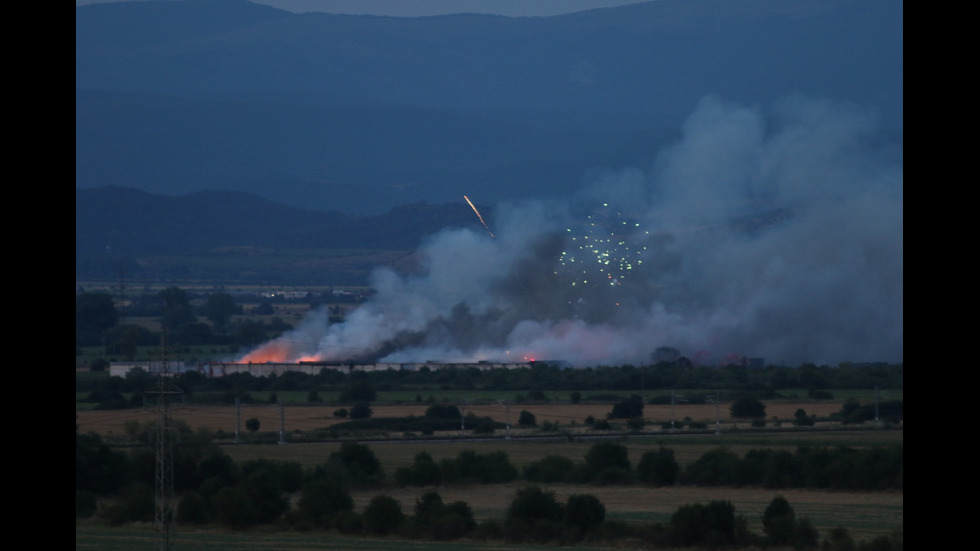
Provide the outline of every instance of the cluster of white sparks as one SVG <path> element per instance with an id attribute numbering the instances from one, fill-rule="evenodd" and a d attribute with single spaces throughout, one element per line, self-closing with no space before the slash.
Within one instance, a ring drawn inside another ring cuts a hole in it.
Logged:
<path id="1" fill-rule="evenodd" d="M 623 284 L 633 270 L 639 268 L 643 262 L 642 256 L 647 247 L 641 244 L 634 244 L 637 235 L 646 236 L 649 232 L 640 230 L 640 223 L 624 218 L 621 211 L 609 212 L 609 203 L 603 203 L 601 208 L 587 216 L 586 224 L 578 231 L 566 227 L 568 238 L 568 248 L 561 253 L 559 260 L 562 270 L 556 270 L 554 275 L 571 279 L 570 286 L 608 285 L 615 287 Z"/>

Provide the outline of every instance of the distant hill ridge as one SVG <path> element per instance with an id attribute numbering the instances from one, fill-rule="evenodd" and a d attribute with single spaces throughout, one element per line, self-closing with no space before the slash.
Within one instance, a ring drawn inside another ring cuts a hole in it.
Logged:
<path id="1" fill-rule="evenodd" d="M 447 227 L 475 227 L 479 223 L 461 197 L 458 204 L 431 205 L 422 203 L 396 207 L 381 215 L 359 216 L 333 211 L 308 210 L 283 205 L 246 193 L 231 191 L 205 191 L 179 196 L 154 194 L 130 188 L 107 187 L 94 189 L 76 189 L 76 255 L 97 255 L 109 251 L 113 254 L 129 256 L 202 253 L 230 247 L 249 247 L 329 249 L 415 249 L 424 237 Z"/>
<path id="2" fill-rule="evenodd" d="M 892 131 L 903 126 L 903 6 L 891 0 L 662 0 L 551 17 L 516 18 L 470 14 L 413 18 L 292 13 L 239 0 L 190 0 L 179 2 L 124 2 L 76 7 L 76 188 L 131 187 L 159 194 L 182 195 L 206 189 L 235 189 L 299 208 L 317 205 L 346 212 L 378 214 L 403 203 L 451 203 L 465 193 L 491 203 L 565 194 L 591 169 L 643 166 L 675 138 L 700 99 L 709 94 L 755 107 L 795 93 L 865 105 L 880 113 L 883 127 Z"/>

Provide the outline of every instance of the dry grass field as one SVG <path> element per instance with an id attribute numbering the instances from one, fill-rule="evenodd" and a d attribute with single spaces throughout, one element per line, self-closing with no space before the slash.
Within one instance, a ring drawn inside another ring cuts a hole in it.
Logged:
<path id="1" fill-rule="evenodd" d="M 666 522 L 679 506 L 727 499 L 746 517 L 753 532 L 762 533 L 761 514 L 775 495 L 784 495 L 800 516 L 808 518 L 824 537 L 835 527 L 844 526 L 856 540 L 868 540 L 903 527 L 903 492 L 834 492 L 796 489 L 775 491 L 760 488 L 690 487 L 653 488 L 640 485 L 608 486 L 558 484 L 548 486 L 562 502 L 571 494 L 593 493 L 606 506 L 607 518 L 635 522 Z M 448 433 L 442 441 L 406 440 L 378 440 L 367 442 L 390 478 L 397 468 L 409 465 L 417 453 L 425 450 L 437 461 L 455 457 L 466 448 L 482 453 L 503 450 L 518 469 L 547 455 L 561 455 L 580 462 L 595 441 L 583 436 L 598 434 L 582 424 L 587 415 L 602 420 L 611 409 L 609 404 L 573 404 L 511 405 L 509 412 L 513 435 L 543 435 L 535 429 L 516 429 L 516 420 L 521 409 L 531 411 L 539 422 L 559 423 L 564 431 L 581 437 L 544 440 L 504 439 L 501 431 L 486 440 L 452 440 L 459 433 Z M 688 418 L 714 426 L 717 411 L 714 405 L 644 406 L 648 430 L 625 441 L 635 466 L 643 452 L 665 446 L 672 449 L 682 467 L 700 457 L 706 450 L 726 445 L 740 455 L 752 448 L 781 448 L 795 450 L 798 445 L 855 446 L 901 444 L 903 431 L 820 432 L 782 433 L 777 431 L 752 433 L 732 429 L 749 427 L 745 421 L 735 425 L 727 416 L 728 404 L 720 404 L 722 434 L 680 435 L 661 430 L 660 422 Z M 308 469 L 327 460 L 340 446 L 339 442 L 295 443 L 288 441 L 297 431 L 305 432 L 343 422 L 332 415 L 337 406 L 288 406 L 283 409 L 287 445 L 249 444 L 243 421 L 252 417 L 260 419 L 262 433 L 280 431 L 280 407 L 266 404 L 242 406 L 239 417 L 232 406 L 175 406 L 170 414 L 190 427 L 233 433 L 238 418 L 245 443 L 222 447 L 236 462 L 256 458 L 296 461 Z M 471 505 L 478 520 L 502 518 L 517 489 L 526 483 L 520 482 L 490 486 L 470 485 L 435 487 L 445 502 L 460 500 Z M 152 423 L 158 416 L 153 407 L 136 410 L 106 411 L 77 411 L 79 431 L 122 436 L 131 422 Z M 400 488 L 390 484 L 382 488 L 352 492 L 358 511 L 380 492 L 398 499 L 404 511 L 412 511 L 417 497 L 430 488 Z M 773 403 L 766 404 L 769 419 L 791 420 L 798 407 L 821 417 L 840 411 L 841 403 Z M 374 416 L 423 416 L 426 405 L 374 405 Z M 470 405 L 465 411 L 507 422 L 508 411 L 499 405 Z M 456 549 L 487 548 L 481 545 L 452 547 Z"/>
<path id="2" fill-rule="evenodd" d="M 263 432 L 279 430 L 281 418 L 286 433 L 329 427 L 345 420 L 335 418 L 333 414 L 338 406 L 285 406 L 281 416 L 279 406 L 266 404 L 242 405 L 238 417 L 233 406 L 172 406 L 171 415 L 193 429 L 206 428 L 214 431 L 235 432 L 237 417 L 241 420 L 240 430 L 244 432 L 244 420 L 257 417 Z M 529 404 L 509 406 L 509 420 L 514 434 L 518 434 L 517 421 L 521 409 L 533 413 L 539 425 L 545 422 L 557 423 L 564 427 L 572 425 L 583 425 L 586 418 L 591 415 L 596 419 L 604 419 L 611 410 L 610 404 Z M 126 423 L 132 421 L 153 422 L 159 414 L 154 407 L 133 410 L 77 410 L 80 433 L 94 432 L 104 435 L 124 435 Z M 719 411 L 723 427 L 731 427 L 733 423 L 728 416 L 728 404 L 722 403 L 718 409 L 713 405 L 676 405 L 673 409 L 668 405 L 648 405 L 644 407 L 644 417 L 649 425 L 687 418 L 713 424 Z M 801 407 L 808 413 L 823 417 L 840 411 L 841 403 L 773 403 L 766 406 L 769 419 L 792 420 L 796 410 Z M 427 405 L 382 405 L 372 407 L 374 417 L 420 416 L 424 415 Z M 479 417 L 490 417 L 505 424 L 508 420 L 508 411 L 498 405 L 468 405 L 463 413 L 472 412 Z M 749 424 L 743 420 L 738 426 L 744 427 Z"/>

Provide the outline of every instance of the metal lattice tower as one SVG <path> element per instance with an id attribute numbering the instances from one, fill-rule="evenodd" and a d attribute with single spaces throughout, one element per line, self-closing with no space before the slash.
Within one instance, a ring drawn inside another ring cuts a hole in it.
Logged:
<path id="1" fill-rule="evenodd" d="M 169 551 L 173 549 L 174 539 L 173 532 L 176 514 L 174 491 L 174 469 L 173 454 L 175 426 L 169 417 L 169 397 L 181 394 L 180 389 L 168 381 L 170 375 L 169 360 L 165 359 L 161 362 L 157 386 L 149 392 L 157 394 L 158 400 L 158 416 L 155 447 L 156 464 L 155 471 L 155 523 L 158 535 L 156 549 L 160 551 Z"/>

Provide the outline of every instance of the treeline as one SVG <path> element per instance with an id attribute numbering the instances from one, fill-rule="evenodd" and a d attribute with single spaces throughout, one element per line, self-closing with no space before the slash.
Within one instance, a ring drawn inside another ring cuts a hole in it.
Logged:
<path id="1" fill-rule="evenodd" d="M 630 365 L 564 369 L 544 363 L 529 368 L 509 369 L 448 368 L 444 369 L 391 370 L 366 372 L 324 368 L 316 375 L 296 372 L 258 377 L 244 372 L 217 378 L 209 378 L 198 372 L 181 373 L 172 380 L 191 401 L 198 396 L 204 401 L 232 403 L 237 399 L 248 403 L 252 393 L 293 391 L 314 392 L 319 396 L 331 393 L 338 395 L 357 385 L 369 386 L 372 392 L 405 391 L 423 393 L 427 390 L 460 390 L 513 391 L 517 402 L 539 403 L 551 401 L 545 390 L 567 392 L 571 401 L 618 401 L 627 393 L 662 391 L 651 403 L 669 402 L 671 389 L 703 390 L 703 393 L 689 393 L 684 396 L 684 403 L 703 403 L 719 389 L 727 389 L 728 397 L 749 396 L 759 399 L 771 399 L 785 397 L 781 392 L 805 390 L 809 399 L 833 399 L 832 389 L 902 389 L 904 384 L 904 365 L 875 364 L 869 365 L 814 366 L 749 368 L 740 366 L 716 367 L 690 367 L 662 364 L 638 367 Z M 83 394 L 98 391 L 130 393 L 142 391 L 151 380 L 147 373 L 135 370 L 124 378 L 76 379 L 76 391 Z"/>
<path id="2" fill-rule="evenodd" d="M 667 523 L 628 523 L 606 520 L 604 504 L 585 490 L 560 503 L 542 484 L 561 482 L 588 484 L 634 484 L 647 486 L 698 485 L 757 485 L 777 489 L 796 487 L 902 489 L 902 447 L 866 449 L 800 448 L 794 453 L 762 449 L 749 451 L 741 459 L 725 448 L 714 449 L 682 470 L 669 447 L 645 452 L 634 468 L 630 463 L 626 446 L 614 441 L 594 444 L 580 461 L 554 454 L 518 469 L 501 450 L 484 454 L 464 449 L 455 457 L 435 461 L 427 452 L 420 452 L 409 467 L 399 468 L 390 479 L 368 445 L 346 441 L 322 463 L 305 470 L 296 462 L 257 459 L 237 463 L 212 443 L 208 432 L 183 433 L 174 455 L 174 488 L 179 498 L 175 511 L 180 524 L 219 525 L 239 531 L 263 524 L 303 530 L 331 530 L 346 534 L 389 535 L 418 539 L 449 540 L 465 537 L 512 542 L 571 543 L 582 541 L 639 540 L 649 545 L 700 546 L 790 545 L 809 548 L 818 544 L 818 535 L 807 519 L 797 519 L 789 503 L 777 496 L 763 514 L 764 535 L 750 534 L 745 520 L 728 501 L 681 506 Z M 112 525 L 153 520 L 155 509 L 153 486 L 156 460 L 152 446 L 127 452 L 111 449 L 95 434 L 79 434 L 76 426 L 76 518 L 94 518 Z M 525 479 L 527 485 L 516 491 L 503 518 L 475 522 L 471 506 L 464 502 L 444 503 L 434 487 L 461 484 L 493 485 Z M 855 544 L 845 529 L 837 528 L 823 541 L 826 549 L 900 549 L 901 535 Z M 394 486 L 420 488 L 413 511 L 403 511 L 400 503 L 384 492 Z M 356 511 L 351 494 L 353 490 L 379 492 L 362 511 Z"/>

